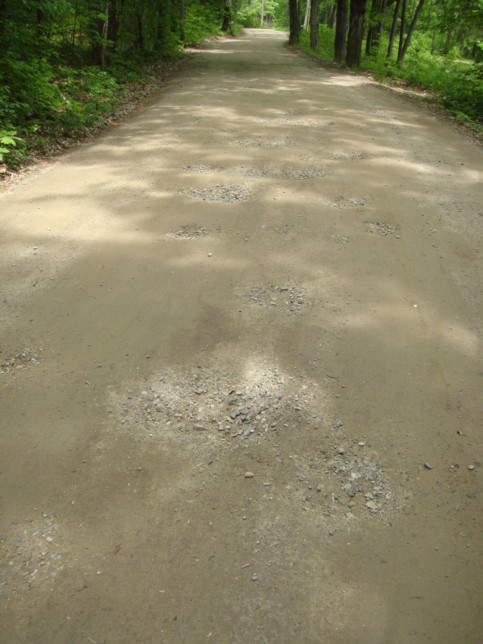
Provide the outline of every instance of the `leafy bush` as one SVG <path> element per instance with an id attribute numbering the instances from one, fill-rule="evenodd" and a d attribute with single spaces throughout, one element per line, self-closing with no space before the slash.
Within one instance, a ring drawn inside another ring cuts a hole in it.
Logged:
<path id="1" fill-rule="evenodd" d="M 187 9 L 184 32 L 184 41 L 187 46 L 195 45 L 201 42 L 205 39 L 220 34 L 221 30 L 221 18 L 218 13 L 213 7 L 205 5 L 190 3 Z"/>
<path id="2" fill-rule="evenodd" d="M 0 163 L 4 162 L 10 167 L 16 167 L 22 155 L 23 149 L 23 140 L 17 136 L 16 130 L 0 130 Z"/>

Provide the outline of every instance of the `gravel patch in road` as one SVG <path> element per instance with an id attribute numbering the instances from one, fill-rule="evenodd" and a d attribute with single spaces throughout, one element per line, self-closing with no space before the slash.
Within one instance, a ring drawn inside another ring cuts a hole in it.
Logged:
<path id="1" fill-rule="evenodd" d="M 181 228 L 171 233 L 168 233 L 168 237 L 175 239 L 187 239 L 185 240 L 199 239 L 207 236 L 209 232 L 206 228 L 199 226 L 195 224 L 188 224 L 181 226 Z"/>
<path id="2" fill-rule="evenodd" d="M 4 374 L 30 366 L 38 365 L 41 359 L 42 349 L 41 347 L 35 351 L 27 347 L 24 348 L 24 349 L 6 358 L 4 358 L 0 364 L 0 374 Z"/>
<path id="3" fill-rule="evenodd" d="M 291 283 L 287 283 L 280 285 L 252 285 L 245 287 L 235 287 L 235 293 L 242 296 L 250 302 L 262 307 L 283 311 L 287 313 L 296 315 L 302 312 L 309 304 L 306 289 L 298 285 Z"/>
<path id="4" fill-rule="evenodd" d="M 329 159 L 334 160 L 361 160 L 365 158 L 363 154 L 355 152 L 339 152 L 341 153 L 336 153 L 330 156 Z"/>
<path id="5" fill-rule="evenodd" d="M 12 529 L 0 538 L 5 563 L 0 568 L 0 597 L 6 588 L 20 590 L 36 588 L 46 582 L 51 581 L 64 569 L 65 546 L 59 530 L 59 526 L 54 517 L 43 513 L 40 517 L 13 525 Z"/>
<path id="6" fill-rule="evenodd" d="M 383 222 L 369 221 L 364 222 L 367 232 L 372 235 L 379 236 L 398 235 L 399 231 L 399 226 L 395 225 L 389 225 Z"/>
<path id="7" fill-rule="evenodd" d="M 252 362 L 246 375 L 236 377 L 217 367 L 200 366 L 195 370 L 183 373 L 167 369 L 153 375 L 145 386 L 137 386 L 126 392 L 119 393 L 111 392 L 111 406 L 117 413 L 118 423 L 136 440 L 183 443 L 191 448 L 202 448 L 214 442 L 220 446 L 226 444 L 227 439 L 259 439 L 269 432 L 274 432 L 290 420 L 298 419 L 303 408 L 317 409 L 320 413 L 322 398 L 315 385 L 310 385 L 282 375 L 277 369 Z"/>
<path id="8" fill-rule="evenodd" d="M 236 460 L 242 463 L 262 450 L 264 467 L 253 462 L 254 467 L 239 473 L 243 478 L 250 479 L 267 494 L 276 493 L 298 508 L 313 511 L 315 520 L 325 520 L 338 530 L 354 518 L 367 517 L 400 509 L 401 492 L 390 481 L 376 451 L 362 439 L 348 438 L 344 433 L 342 421 L 331 418 L 327 412 L 325 394 L 320 385 L 302 376 L 288 376 L 276 368 L 252 361 L 242 375 L 232 375 L 220 364 L 201 365 L 192 370 L 166 369 L 152 374 L 146 382 L 135 384 L 128 390 L 110 392 L 110 410 L 115 420 L 114 432 L 126 432 L 135 442 L 145 442 L 166 449 L 177 448 L 195 452 L 198 459 L 224 462 L 226 451 L 238 453 Z"/>
<path id="9" fill-rule="evenodd" d="M 232 145 L 241 147 L 252 148 L 268 148 L 287 147 L 296 145 L 296 142 L 284 137 L 279 139 L 269 140 L 258 137 L 243 137 L 235 140 L 230 143 Z"/>
<path id="10" fill-rule="evenodd" d="M 247 200 L 251 195 L 251 191 L 247 188 L 243 186 L 219 184 L 214 185 L 207 186 L 200 188 L 190 188 L 180 190 L 180 193 L 198 201 L 206 201 L 218 203 L 230 203 Z"/>
<path id="11" fill-rule="evenodd" d="M 322 198 L 321 201 L 322 205 L 330 207 L 341 208 L 346 209 L 363 208 L 368 205 L 370 201 L 369 197 L 354 197 L 348 198 L 341 195 L 335 199 L 330 199 Z"/>
<path id="12" fill-rule="evenodd" d="M 331 173 L 327 167 L 297 168 L 283 168 L 263 169 L 250 166 L 239 166 L 223 168 L 218 166 L 196 165 L 189 165 L 183 167 L 184 172 L 201 174 L 204 173 L 222 173 L 238 175 L 251 178 L 286 180 L 294 180 L 298 181 L 309 180 L 326 176 Z"/>

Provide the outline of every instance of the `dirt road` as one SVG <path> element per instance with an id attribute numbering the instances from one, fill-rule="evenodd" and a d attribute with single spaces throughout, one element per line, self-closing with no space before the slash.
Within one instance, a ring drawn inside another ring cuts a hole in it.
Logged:
<path id="1" fill-rule="evenodd" d="M 33 174 L 1 195 L 1 549 L 1 641 L 7 643 L 178 643 L 477 644 L 482 633 L 481 446 L 481 270 L 480 149 L 435 114 L 358 76 L 320 67 L 286 49 L 283 33 L 251 30 L 237 40 L 218 42 L 199 52 L 154 102 L 118 127 Z"/>

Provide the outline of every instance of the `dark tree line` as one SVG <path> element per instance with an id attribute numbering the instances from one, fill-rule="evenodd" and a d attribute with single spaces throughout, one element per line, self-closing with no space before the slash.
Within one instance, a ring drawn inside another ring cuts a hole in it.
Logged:
<path id="1" fill-rule="evenodd" d="M 387 36 L 387 57 L 391 58 L 396 53 L 397 63 L 402 63 L 406 55 L 417 27 L 421 24 L 426 33 L 431 30 L 434 44 L 438 36 L 444 35 L 446 53 L 454 45 L 464 46 L 465 40 L 472 35 L 471 53 L 476 59 L 481 49 L 481 40 L 483 32 L 483 6 L 481 0 L 306 0 L 306 15 L 310 4 L 310 45 L 315 51 L 319 44 L 318 26 L 324 21 L 330 28 L 335 27 L 334 50 L 334 59 L 351 67 L 356 67 L 360 65 L 363 48 L 367 56 L 373 55 L 381 45 L 381 36 L 385 32 Z M 299 39 L 301 6 L 304 0 L 289 0 L 290 22 L 290 41 L 293 45 Z"/>

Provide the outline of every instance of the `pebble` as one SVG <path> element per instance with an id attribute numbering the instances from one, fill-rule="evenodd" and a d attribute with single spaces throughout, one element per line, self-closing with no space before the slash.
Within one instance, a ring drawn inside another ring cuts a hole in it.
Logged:
<path id="1" fill-rule="evenodd" d="M 369 501 L 365 504 L 366 506 L 366 507 L 372 511 L 378 510 L 377 509 L 377 504 L 373 501 Z"/>
<path id="2" fill-rule="evenodd" d="M 468 466 L 468 470 L 472 470 L 471 471 L 475 469 L 475 468 L 474 464 L 471 464 Z"/>
<path id="3" fill-rule="evenodd" d="M 337 452 L 340 456 L 341 455 L 345 454 L 345 449 L 341 447 L 340 446 L 337 450 Z"/>
<path id="4" fill-rule="evenodd" d="M 429 469 L 427 470 L 432 470 L 433 468 L 431 464 L 427 462 L 425 463 L 424 464 L 424 468 Z"/>
<path id="5" fill-rule="evenodd" d="M 255 574 L 251 576 L 251 580 L 255 582 L 258 581 L 258 576 Z"/>
<path id="6" fill-rule="evenodd" d="M 196 424 L 193 426 L 195 430 L 202 431 L 206 430 L 204 429 L 206 428 L 202 425 L 200 424 Z"/>
<path id="7" fill-rule="evenodd" d="M 253 478 L 254 478 L 254 473 L 250 471 L 247 471 L 246 473 L 245 471 L 244 478 L 248 479 Z"/>

